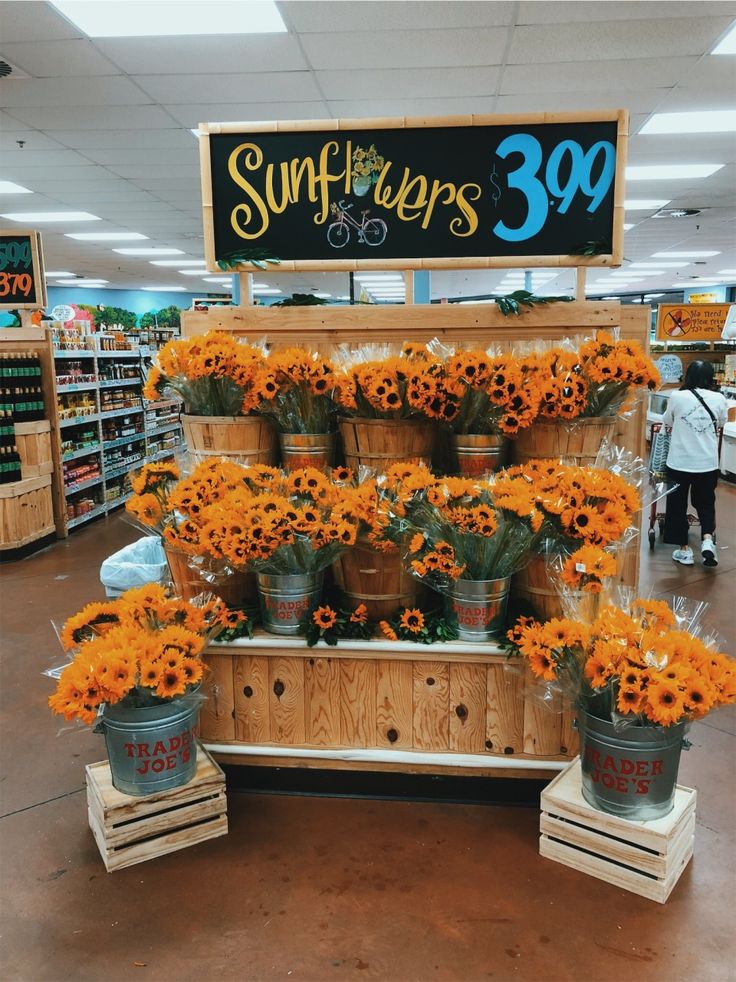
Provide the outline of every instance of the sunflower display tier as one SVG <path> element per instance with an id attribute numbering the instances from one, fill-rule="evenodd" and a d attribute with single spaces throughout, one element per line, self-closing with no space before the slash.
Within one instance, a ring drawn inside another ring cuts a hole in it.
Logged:
<path id="1" fill-rule="evenodd" d="M 494 644 L 436 643 L 429 649 L 411 642 L 380 640 L 344 640 L 335 648 L 307 648 L 302 638 L 275 638 L 257 629 L 253 638 L 209 646 L 205 655 L 210 671 L 200 718 L 201 738 L 218 759 L 229 763 L 342 768 L 545 778 L 562 768 L 577 752 L 577 738 L 570 714 L 550 712 L 534 699 L 524 699 L 524 674 L 506 670 L 507 655 Z"/>

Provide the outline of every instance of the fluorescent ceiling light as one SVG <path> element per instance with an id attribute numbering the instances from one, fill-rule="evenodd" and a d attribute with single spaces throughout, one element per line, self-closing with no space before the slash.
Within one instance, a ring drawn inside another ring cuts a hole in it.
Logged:
<path id="1" fill-rule="evenodd" d="M 732 55 L 736 54 L 736 26 L 735 24 L 710 54 L 717 55 Z"/>
<path id="2" fill-rule="evenodd" d="M 718 251 L 665 251 L 652 254 L 652 258 L 708 258 L 716 256 L 721 253 Z"/>
<path id="3" fill-rule="evenodd" d="M 701 287 L 706 288 L 711 288 L 719 285 L 718 283 L 706 280 L 701 282 L 701 281 L 696 280 L 694 281 L 683 281 L 679 283 L 673 284 L 673 288 L 697 288 Z"/>
<path id="4" fill-rule="evenodd" d="M 177 259 L 173 260 L 151 260 L 150 263 L 157 266 L 166 267 L 180 267 L 184 266 L 195 267 L 206 267 L 206 262 L 203 260 L 182 260 Z"/>
<path id="5" fill-rule="evenodd" d="M 619 295 L 608 295 L 610 296 L 605 296 L 600 299 L 604 300 L 617 300 L 619 299 Z"/>
<path id="6" fill-rule="evenodd" d="M 273 0 L 247 0 L 235 3 L 224 0 L 210 0 L 206 3 L 185 2 L 174 5 L 166 0 L 86 0 L 54 0 L 53 4 L 65 18 L 91 38 L 116 37 L 155 37 L 284 33 L 287 29 Z"/>
<path id="7" fill-rule="evenodd" d="M 654 299 L 660 297 L 664 295 L 663 293 L 652 293 L 650 294 L 646 294 L 644 298 L 645 299 L 649 300 L 650 299 Z"/>
<path id="8" fill-rule="evenodd" d="M 0 180 L 0 194 L 33 194 L 31 190 L 13 182 L 9 181 Z"/>
<path id="9" fill-rule="evenodd" d="M 203 277 L 204 282 L 212 282 L 222 284 L 229 283 L 227 284 L 232 285 L 232 281 L 231 277 L 209 276 L 211 277 Z"/>
<path id="10" fill-rule="evenodd" d="M 673 164 L 669 165 L 635 165 L 626 167 L 626 181 L 650 180 L 685 179 L 706 178 L 722 168 L 724 164 Z"/>
<path id="11" fill-rule="evenodd" d="M 58 277 L 63 278 L 71 278 L 75 275 L 73 273 L 65 271 L 45 271 L 45 278 L 54 278 Z"/>
<path id="12" fill-rule="evenodd" d="M 659 262 L 655 263 L 641 262 L 631 262 L 627 268 L 628 269 L 641 269 L 680 268 L 690 265 L 686 262 Z"/>
<path id="13" fill-rule="evenodd" d="M 736 276 L 736 269 L 726 269 L 718 271 L 717 275 L 728 277 Z"/>
<path id="14" fill-rule="evenodd" d="M 150 248 L 142 247 L 140 248 L 123 248 L 111 250 L 116 253 L 124 255 L 133 256 L 164 255 L 184 255 L 182 250 L 171 248 Z"/>
<path id="15" fill-rule="evenodd" d="M 280 294 L 283 292 L 279 289 L 273 288 L 260 288 L 256 290 L 254 288 L 254 292 L 260 295 L 271 294 Z"/>
<path id="16" fill-rule="evenodd" d="M 322 299 L 331 298 L 332 294 L 324 292 L 317 292 L 313 295 L 319 298 L 324 298 Z"/>
<path id="17" fill-rule="evenodd" d="M 0 216 L 8 220 L 32 224 L 39 222 L 72 222 L 93 221 L 102 220 L 98 217 L 87 212 L 23 212 L 21 213 L 5 213 Z"/>
<path id="18" fill-rule="evenodd" d="M 361 281 L 372 280 L 403 280 L 402 274 L 390 272 L 378 272 L 376 273 L 358 273 L 354 274 L 354 279 Z"/>
<path id="19" fill-rule="evenodd" d="M 56 285 L 75 286 L 80 286 L 84 285 L 88 286 L 93 285 L 100 285 L 108 283 L 109 281 L 105 279 L 95 278 L 83 278 L 79 279 L 70 279 L 58 280 Z"/>
<path id="20" fill-rule="evenodd" d="M 144 286 L 140 288 L 145 291 L 154 292 L 182 292 L 186 289 L 182 286 Z"/>
<path id="21" fill-rule="evenodd" d="M 192 128 L 191 130 L 190 128 L 190 133 L 197 139 L 199 139 L 200 133 L 199 129 L 197 128 Z"/>
<path id="22" fill-rule="evenodd" d="M 149 237 L 140 233 L 130 232 L 100 232 L 98 233 L 65 233 L 65 236 L 80 241 L 126 241 L 145 240 Z"/>
<path id="23" fill-rule="evenodd" d="M 671 199 L 627 199 L 624 203 L 625 211 L 644 210 L 651 211 L 659 209 L 667 205 Z"/>
<path id="24" fill-rule="evenodd" d="M 635 298 L 630 302 L 635 303 L 642 303 L 642 299 L 640 298 Z"/>
<path id="25" fill-rule="evenodd" d="M 625 223 L 623 226 L 624 231 L 627 231 L 635 227 L 635 223 Z"/>
<path id="26" fill-rule="evenodd" d="M 639 135 L 672 134 L 682 135 L 686 134 L 708 132 L 731 132 L 736 131 L 736 110 L 723 109 L 721 110 L 664 113 L 658 113 L 652 116 L 639 131 Z"/>
<path id="27" fill-rule="evenodd" d="M 201 277 L 205 275 L 207 271 L 205 266 L 204 265 L 191 269 L 179 269 L 178 271 L 181 275 L 188 276 L 194 276 Z M 172 261 L 170 265 L 180 266 L 182 262 L 176 261 Z"/>

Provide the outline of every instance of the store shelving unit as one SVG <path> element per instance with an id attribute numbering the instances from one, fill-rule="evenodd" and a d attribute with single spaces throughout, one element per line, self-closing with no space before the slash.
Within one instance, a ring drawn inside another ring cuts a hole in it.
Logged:
<path id="1" fill-rule="evenodd" d="M 71 530 L 122 505 L 131 496 L 127 473 L 145 463 L 170 457 L 181 445 L 180 403 L 174 400 L 149 403 L 142 396 L 148 348 L 117 350 L 111 347 L 112 339 L 97 335 L 87 339 L 97 347 L 54 350 L 53 354 L 56 367 L 58 422 L 61 438 L 61 458 L 67 530 Z M 74 373 L 80 377 L 79 383 L 72 380 L 71 365 Z M 77 413 L 69 411 L 76 405 L 80 407 Z"/>

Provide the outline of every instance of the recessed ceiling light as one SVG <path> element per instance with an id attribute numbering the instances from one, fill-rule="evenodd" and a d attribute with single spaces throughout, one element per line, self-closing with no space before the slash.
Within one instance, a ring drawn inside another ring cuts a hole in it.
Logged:
<path id="1" fill-rule="evenodd" d="M 45 278 L 54 278 L 58 277 L 63 278 L 71 278 L 75 275 L 73 273 L 65 271 L 45 271 Z"/>
<path id="2" fill-rule="evenodd" d="M 140 233 L 130 232 L 110 232 L 88 233 L 65 233 L 65 236 L 76 240 L 85 241 L 126 241 L 145 240 L 149 237 Z"/>
<path id="3" fill-rule="evenodd" d="M 2 213 L 0 217 L 13 221 L 31 224 L 39 222 L 72 222 L 93 221 L 102 220 L 98 217 L 87 212 L 23 212 L 21 213 Z"/>
<path id="4" fill-rule="evenodd" d="M 691 264 L 685 262 L 659 262 L 655 263 L 639 262 L 632 262 L 626 269 L 638 269 L 681 268 Z"/>
<path id="5" fill-rule="evenodd" d="M 649 293 L 651 294 L 646 294 L 644 298 L 646 300 L 654 299 L 660 297 L 664 295 L 663 293 Z"/>
<path id="6" fill-rule="evenodd" d="M 33 194 L 31 190 L 13 182 L 9 181 L 0 180 L 0 194 Z"/>
<path id="7" fill-rule="evenodd" d="M 717 55 L 732 55 L 736 54 L 736 25 L 734 25 L 713 50 L 710 54 Z"/>
<path id="8" fill-rule="evenodd" d="M 250 0 L 233 4 L 227 0 L 210 0 L 206 3 L 181 3 L 174 6 L 165 0 L 109 0 L 104 3 L 74 0 L 53 0 L 53 7 L 90 38 L 117 37 L 155 37 L 284 33 L 287 29 L 273 0 Z"/>
<path id="9" fill-rule="evenodd" d="M 232 281 L 230 277 L 220 277 L 215 276 L 211 277 L 203 277 L 203 281 L 207 282 L 221 284 L 219 285 L 225 286 L 226 282 L 232 289 Z"/>
<path id="10" fill-rule="evenodd" d="M 653 258 L 709 258 L 719 255 L 721 251 L 664 251 L 651 254 Z"/>
<path id="11" fill-rule="evenodd" d="M 100 285 L 108 283 L 109 281 L 105 279 L 95 278 L 79 278 L 77 279 L 68 279 L 58 280 L 56 285 L 75 286 L 81 286 Z"/>
<path id="12" fill-rule="evenodd" d="M 317 292 L 313 295 L 318 298 L 322 298 L 324 299 L 331 298 L 332 294 L 324 292 Z"/>
<path id="13" fill-rule="evenodd" d="M 633 181 L 644 180 L 687 179 L 706 178 L 722 168 L 724 164 L 679 164 L 659 165 L 634 165 L 626 167 L 626 181 Z"/>
<path id="14" fill-rule="evenodd" d="M 145 291 L 154 292 L 184 292 L 186 288 L 182 286 L 144 286 L 140 288 Z"/>
<path id="15" fill-rule="evenodd" d="M 273 288 L 260 288 L 257 290 L 254 289 L 254 293 L 261 295 L 270 294 L 280 294 L 283 292 L 279 289 Z"/>
<path id="16" fill-rule="evenodd" d="M 190 133 L 197 139 L 199 139 L 200 133 L 199 129 L 197 128 L 192 128 L 191 130 L 190 128 Z"/>
<path id="17" fill-rule="evenodd" d="M 736 110 L 719 110 L 663 113 L 658 113 L 652 116 L 639 131 L 639 135 L 672 134 L 680 135 L 705 132 L 729 132 L 736 131 Z"/>
<path id="18" fill-rule="evenodd" d="M 668 204 L 671 199 L 627 199 L 624 203 L 625 211 L 644 210 L 656 210 Z"/>
<path id="19" fill-rule="evenodd" d="M 640 298 L 635 298 L 630 301 L 633 303 L 642 303 L 642 299 Z"/>
<path id="20" fill-rule="evenodd" d="M 600 299 L 605 300 L 617 300 L 619 299 L 619 295 L 610 295 L 608 296 L 604 296 Z"/>
<path id="21" fill-rule="evenodd" d="M 709 288 L 720 285 L 718 283 L 708 280 L 699 281 L 698 279 L 693 281 L 683 281 L 673 284 L 673 288 L 692 288 L 705 287 Z"/>
<path id="22" fill-rule="evenodd" d="M 397 280 L 403 280 L 403 276 L 399 273 L 382 273 L 358 273 L 354 274 L 354 279 L 361 281 L 374 280 L 372 281 Z"/>
<path id="23" fill-rule="evenodd" d="M 635 223 L 625 223 L 623 226 L 624 231 L 627 231 L 635 227 Z"/>
<path id="24" fill-rule="evenodd" d="M 119 254 L 132 256 L 167 255 L 184 255 L 182 250 L 171 248 L 152 248 L 141 247 L 139 248 L 127 248 L 113 249 L 112 251 Z"/>
<path id="25" fill-rule="evenodd" d="M 150 263 L 157 266 L 166 267 L 180 267 L 184 266 L 193 267 L 206 267 L 206 263 L 205 260 L 187 260 L 176 259 L 172 260 L 151 260 Z"/>
<path id="26" fill-rule="evenodd" d="M 718 271 L 717 275 L 728 277 L 736 276 L 736 269 L 726 269 Z"/>
<path id="27" fill-rule="evenodd" d="M 178 269 L 178 271 L 181 275 L 203 277 L 207 272 L 206 267 L 204 265 L 193 268 L 187 269 Z M 174 261 L 170 264 L 178 266 L 182 264 L 178 262 Z"/>

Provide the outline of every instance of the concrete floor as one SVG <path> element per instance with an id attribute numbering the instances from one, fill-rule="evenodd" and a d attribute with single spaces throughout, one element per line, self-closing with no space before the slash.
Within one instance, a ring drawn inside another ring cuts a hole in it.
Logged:
<path id="1" fill-rule="evenodd" d="M 49 618 L 60 620 L 102 594 L 97 575 L 101 560 L 138 534 L 117 516 L 96 522 L 41 554 L 3 567 L 2 745 L 0 855 L 3 882 L 0 974 L 4 980 L 208 980 L 213 979 L 556 980 L 676 982 L 693 978 L 715 982 L 735 979 L 733 949 L 736 713 L 723 709 L 692 729 L 693 750 L 683 755 L 680 782 L 699 789 L 695 856 L 668 903 L 663 907 L 539 857 L 537 809 L 366 800 L 230 794 L 228 836 L 149 863 L 107 875 L 87 826 L 83 765 L 104 756 L 101 737 L 60 723 L 45 707 L 52 682 L 40 673 L 60 655 Z M 667 597 L 676 592 L 713 603 L 710 622 L 735 644 L 736 488 L 719 490 L 719 568 L 675 567 L 668 547 L 642 545 L 642 592 Z"/>

